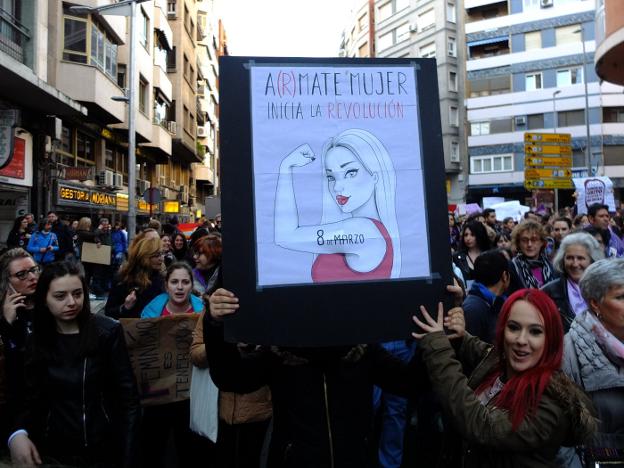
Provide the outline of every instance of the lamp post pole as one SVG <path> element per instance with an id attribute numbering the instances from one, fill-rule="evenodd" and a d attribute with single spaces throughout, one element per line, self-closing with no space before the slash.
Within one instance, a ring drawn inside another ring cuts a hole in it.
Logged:
<path id="1" fill-rule="evenodd" d="M 584 25 L 581 24 L 580 28 L 574 32 L 581 34 L 582 49 L 583 53 L 582 76 L 584 84 L 585 112 L 586 139 L 585 158 L 585 163 L 588 173 L 588 177 L 592 177 L 591 168 L 591 161 L 590 154 L 591 140 L 589 118 L 588 84 L 588 77 L 586 71 L 586 51 Z"/>
<path id="2" fill-rule="evenodd" d="M 138 86 L 136 78 L 136 16 L 137 4 L 133 0 L 130 5 L 131 11 L 129 19 L 129 63 L 127 99 L 128 109 L 128 219 L 127 223 L 128 243 L 130 243 L 135 236 L 136 232 L 136 210 L 137 206 L 136 195 L 136 143 L 135 120 L 136 116 L 135 101 L 136 90 Z"/>
<path id="3" fill-rule="evenodd" d="M 557 90 L 552 93 L 553 115 L 553 133 L 557 133 L 558 122 L 558 118 L 556 110 L 556 96 L 561 93 L 561 90 Z M 554 202 L 555 212 L 558 212 L 559 196 L 557 187 L 554 190 Z"/>

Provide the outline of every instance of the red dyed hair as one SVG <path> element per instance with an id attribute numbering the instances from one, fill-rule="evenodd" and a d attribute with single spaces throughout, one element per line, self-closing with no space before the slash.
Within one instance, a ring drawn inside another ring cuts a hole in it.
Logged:
<path id="1" fill-rule="evenodd" d="M 209 234 L 209 235 L 202 237 L 195 242 L 193 246 L 195 252 L 199 255 L 203 253 L 211 264 L 219 263 L 221 261 L 222 247 L 222 242 L 220 237 L 213 234 Z"/>
<path id="2" fill-rule="evenodd" d="M 545 340 L 543 353 L 539 361 L 534 367 L 514 376 L 509 379 L 496 399 L 496 406 L 509 410 L 513 430 L 518 428 L 526 416 L 534 414 L 553 373 L 560 368 L 563 354 L 563 328 L 560 315 L 556 306 L 550 297 L 545 293 L 536 289 L 522 289 L 510 295 L 503 306 L 498 318 L 495 334 L 495 348 L 499 356 L 499 367 L 482 382 L 475 392 L 479 394 L 491 387 L 495 380 L 506 371 L 506 360 L 504 354 L 504 334 L 512 306 L 518 301 L 525 300 L 538 309 L 544 323 Z"/>

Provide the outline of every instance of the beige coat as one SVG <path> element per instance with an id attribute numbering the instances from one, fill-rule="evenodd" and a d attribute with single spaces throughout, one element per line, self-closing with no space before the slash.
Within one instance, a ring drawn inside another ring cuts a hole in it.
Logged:
<path id="1" fill-rule="evenodd" d="M 268 387 L 264 386 L 256 391 L 248 394 L 241 394 L 219 391 L 219 418 L 230 425 L 264 421 L 268 419 L 272 416 L 272 411 L 271 394 Z M 196 327 L 193 333 L 193 341 L 191 345 L 191 360 L 194 365 L 200 368 L 204 368 L 208 367 L 208 363 L 207 359 L 203 333 L 204 312 L 199 319 Z"/>

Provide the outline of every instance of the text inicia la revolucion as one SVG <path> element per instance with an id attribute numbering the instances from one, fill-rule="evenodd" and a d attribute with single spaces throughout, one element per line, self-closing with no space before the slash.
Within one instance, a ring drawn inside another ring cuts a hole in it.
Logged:
<path id="1" fill-rule="evenodd" d="M 336 101 L 323 104 L 309 104 L 305 105 L 300 102 L 268 102 L 266 105 L 266 116 L 267 120 L 296 120 L 309 118 L 314 119 L 344 120 L 345 119 L 403 119 L 405 115 L 404 105 L 401 101 L 389 100 L 388 101 L 368 102 L 351 102 Z"/>
<path id="2" fill-rule="evenodd" d="M 264 95 L 278 97 L 317 96 L 362 96 L 385 95 L 389 96 L 409 94 L 408 74 L 401 71 L 379 71 L 369 72 L 365 71 L 315 72 L 306 72 L 287 70 L 283 70 L 276 73 L 270 72 L 266 77 L 264 89 Z"/>

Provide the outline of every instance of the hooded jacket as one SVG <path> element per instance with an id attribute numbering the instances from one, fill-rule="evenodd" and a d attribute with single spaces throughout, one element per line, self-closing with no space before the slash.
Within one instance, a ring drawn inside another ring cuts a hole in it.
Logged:
<path id="1" fill-rule="evenodd" d="M 587 397 L 561 372 L 554 373 L 544 392 L 534 415 L 526 417 L 517 429 L 513 430 L 508 412 L 496 407 L 491 400 L 486 406 L 480 402 L 474 391 L 499 364 L 497 354 L 491 351 L 493 347 L 467 334 L 463 339 L 458 351 L 459 361 L 450 342 L 443 332 L 428 333 L 419 343 L 433 388 L 445 413 L 464 441 L 463 467 L 488 468 L 500 467 L 519 468 L 536 468 L 557 467 L 556 458 L 559 447 L 580 445 L 594 433 L 596 424 L 591 412 L 593 407 Z M 474 369 L 469 379 L 462 372 L 462 365 Z"/>
<path id="2" fill-rule="evenodd" d="M 55 252 L 59 250 L 58 240 L 56 236 L 53 232 L 38 231 L 33 233 L 28 244 L 27 249 L 33 256 L 34 260 L 38 263 L 43 264 L 49 263 L 55 261 Z M 47 248 L 52 246 L 52 250 L 44 253 L 40 252 L 40 248 Z"/>
<path id="3" fill-rule="evenodd" d="M 151 318 L 155 318 L 160 317 L 166 304 L 169 299 L 169 295 L 166 293 L 162 293 L 150 301 L 141 313 L 140 319 Z M 190 302 L 194 313 L 201 313 L 204 309 L 204 304 L 201 298 L 192 294 L 190 296 Z"/>

